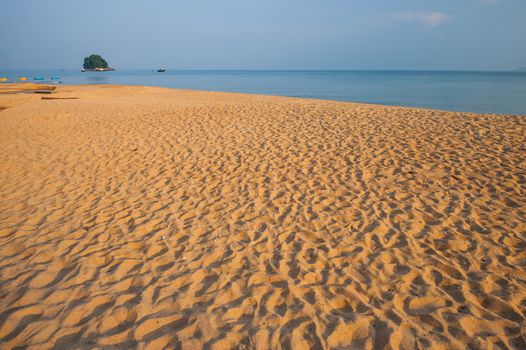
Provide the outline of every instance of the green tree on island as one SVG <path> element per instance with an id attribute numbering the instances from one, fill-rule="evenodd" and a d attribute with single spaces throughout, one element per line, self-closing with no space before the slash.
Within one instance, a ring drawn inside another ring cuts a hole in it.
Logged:
<path id="1" fill-rule="evenodd" d="M 92 70 L 98 68 L 108 69 L 108 65 L 107 61 L 103 59 L 100 55 L 93 54 L 88 57 L 87 56 L 84 60 L 83 68 Z"/>

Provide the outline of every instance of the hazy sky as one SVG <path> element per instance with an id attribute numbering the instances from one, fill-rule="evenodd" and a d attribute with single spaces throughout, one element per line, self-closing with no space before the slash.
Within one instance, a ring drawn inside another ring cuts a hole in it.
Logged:
<path id="1" fill-rule="evenodd" d="M 526 66 L 526 0 L 188 0 L 184 1 L 172 0 L 0 0 L 0 68 L 79 68 L 84 57 L 92 53 L 100 53 L 114 68 L 155 68 L 161 66 L 173 69 L 449 69 L 500 70 Z"/>

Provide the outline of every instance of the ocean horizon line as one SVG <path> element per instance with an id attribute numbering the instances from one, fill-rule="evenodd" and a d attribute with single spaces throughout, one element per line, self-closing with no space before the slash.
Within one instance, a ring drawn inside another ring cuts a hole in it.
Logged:
<path id="1" fill-rule="evenodd" d="M 199 68 L 195 69 L 191 68 L 175 68 L 163 67 L 168 71 L 185 71 L 194 72 L 198 71 L 209 72 L 217 71 L 248 72 L 254 71 L 261 72 L 442 72 L 440 73 L 455 72 L 493 73 L 504 73 L 508 72 L 513 73 L 526 73 L 526 69 L 522 68 L 495 70 L 462 69 L 285 69 L 260 69 L 256 68 L 252 69 L 246 68 L 219 68 L 215 69 L 207 68 Z M 31 68 L 4 68 L 0 67 L 0 71 L 14 71 L 43 70 L 66 71 L 74 71 L 81 70 L 81 67 L 75 68 L 45 68 L 41 67 Z M 144 68 L 125 68 L 111 67 L 118 71 L 154 71 L 159 69 L 154 67 Z"/>

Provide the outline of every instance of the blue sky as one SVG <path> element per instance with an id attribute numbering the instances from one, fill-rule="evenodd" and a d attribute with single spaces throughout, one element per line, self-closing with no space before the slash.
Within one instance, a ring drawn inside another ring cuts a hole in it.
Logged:
<path id="1" fill-rule="evenodd" d="M 219 0 L 152 0 L 84 0 L 1 0 L 0 5 L 0 68 L 79 68 L 84 57 L 92 53 L 100 53 L 114 68 L 152 68 L 163 66 L 173 69 L 443 69 L 496 70 L 526 67 L 526 0 Z"/>

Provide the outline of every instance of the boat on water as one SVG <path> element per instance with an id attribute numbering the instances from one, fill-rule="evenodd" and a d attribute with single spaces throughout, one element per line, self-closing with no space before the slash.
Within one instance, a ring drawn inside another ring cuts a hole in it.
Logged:
<path id="1" fill-rule="evenodd" d="M 26 77 L 21 77 L 17 79 L 20 81 L 26 81 L 29 79 Z"/>
<path id="2" fill-rule="evenodd" d="M 86 71 L 83 67 L 81 70 L 81 72 L 85 72 Z"/>
<path id="3" fill-rule="evenodd" d="M 52 80 L 59 80 L 60 78 L 61 77 L 57 77 L 53 76 L 49 78 Z"/>
<path id="4" fill-rule="evenodd" d="M 164 68 L 160 68 L 156 71 L 159 72 L 164 72 L 167 70 Z"/>
<path id="5" fill-rule="evenodd" d="M 9 79 L 5 77 L 0 77 L 0 82 L 7 82 Z"/>
<path id="6" fill-rule="evenodd" d="M 44 80 L 44 77 L 37 76 L 37 77 L 32 78 L 36 81 L 40 81 Z"/>

